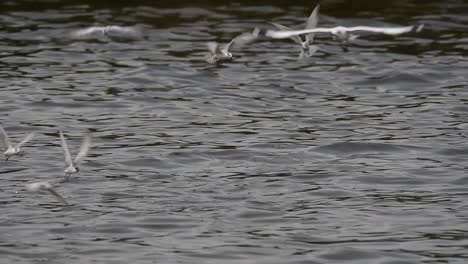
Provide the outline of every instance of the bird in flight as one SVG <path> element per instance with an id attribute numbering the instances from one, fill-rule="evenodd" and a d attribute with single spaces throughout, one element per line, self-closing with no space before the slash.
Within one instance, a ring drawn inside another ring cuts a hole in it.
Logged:
<path id="1" fill-rule="evenodd" d="M 229 51 L 231 47 L 236 46 L 241 47 L 247 44 L 252 42 L 258 38 L 260 30 L 256 28 L 252 32 L 248 32 L 240 34 L 233 39 L 226 45 L 222 45 L 216 42 L 208 42 L 207 45 L 210 52 L 210 58 L 207 60 L 211 63 L 221 63 L 227 61 L 231 61 L 233 57 L 232 53 Z"/>
<path id="2" fill-rule="evenodd" d="M 298 35 L 294 35 L 289 38 L 291 39 L 301 47 L 301 52 L 299 56 L 299 59 L 312 56 L 319 48 L 315 45 L 311 45 L 314 39 L 314 34 L 310 33 L 305 35 L 305 41 Z M 311 29 L 316 28 L 319 20 L 318 17 L 318 13 L 321 6 L 317 5 L 312 12 L 308 19 L 306 23 L 305 29 Z M 291 31 L 292 29 L 283 25 L 278 23 L 272 22 L 271 24 L 279 30 L 284 31 Z"/>
<path id="3" fill-rule="evenodd" d="M 80 163 L 86 156 L 89 150 L 91 143 L 91 138 L 89 134 L 85 136 L 81 145 L 79 153 L 77 155 L 73 161 L 67 145 L 67 144 L 62 131 L 60 131 L 61 144 L 64 154 L 66 167 L 64 171 L 65 173 L 65 181 L 68 181 L 71 174 L 78 173 L 79 171 L 79 167 L 78 167 Z"/>
<path id="4" fill-rule="evenodd" d="M 329 28 L 317 28 L 298 30 L 281 30 L 277 31 L 271 30 L 266 30 L 265 36 L 277 39 L 290 38 L 296 36 L 313 33 L 318 34 L 320 33 L 325 34 L 331 34 L 339 40 L 343 42 L 347 42 L 357 38 L 357 35 L 351 34 L 354 32 L 368 32 L 385 34 L 390 35 L 397 35 L 414 31 L 415 32 L 419 32 L 423 29 L 423 24 L 418 26 L 392 27 L 378 27 L 362 26 L 348 27 L 340 26 Z"/>
<path id="5" fill-rule="evenodd" d="M 0 131 L 2 135 L 2 141 L 5 148 L 4 154 L 5 156 L 5 161 L 9 161 L 8 160 L 12 155 L 16 155 L 20 153 L 21 151 L 21 147 L 26 143 L 31 140 L 34 136 L 34 133 L 31 133 L 26 136 L 23 140 L 15 145 L 12 144 L 9 139 L 8 135 L 1 125 L 0 127 Z"/>
<path id="6" fill-rule="evenodd" d="M 95 37 L 97 34 L 102 36 L 111 38 L 115 37 L 128 38 L 138 38 L 141 36 L 141 32 L 136 27 L 128 26 L 117 26 L 111 25 L 113 26 L 95 26 L 76 30 L 71 32 L 71 37 L 80 39 L 84 38 Z"/>
<path id="7" fill-rule="evenodd" d="M 55 197 L 58 201 L 65 205 L 68 205 L 67 201 L 59 194 L 58 194 L 52 186 L 52 185 L 46 182 L 37 182 L 35 183 L 27 184 L 26 187 L 27 190 L 33 192 L 39 192 L 37 193 L 44 192 L 44 191 L 49 193 Z"/>

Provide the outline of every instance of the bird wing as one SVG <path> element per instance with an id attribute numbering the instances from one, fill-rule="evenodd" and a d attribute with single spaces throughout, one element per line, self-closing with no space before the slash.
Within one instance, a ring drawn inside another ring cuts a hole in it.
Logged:
<path id="1" fill-rule="evenodd" d="M 37 192 L 46 191 L 48 192 L 56 198 L 57 200 L 65 205 L 69 205 L 68 204 L 64 198 L 56 192 L 52 186 L 52 185 L 47 182 L 34 182 L 36 183 L 27 184 L 26 187 L 27 190 L 33 192 Z"/>
<path id="2" fill-rule="evenodd" d="M 57 199 L 57 200 L 63 204 L 68 206 L 69 205 L 65 199 L 60 195 L 51 187 L 49 188 L 46 189 L 46 190 Z"/>
<path id="3" fill-rule="evenodd" d="M 76 163 L 74 164 L 79 164 L 86 156 L 89 150 L 91 143 L 91 138 L 89 134 L 85 136 L 81 145 L 80 150 L 76 157 L 74 161 Z"/>
<path id="4" fill-rule="evenodd" d="M 280 30 L 284 31 L 288 31 L 291 30 L 290 28 L 278 23 L 271 22 L 270 24 L 271 24 Z M 302 46 L 302 39 L 297 35 L 290 37 L 294 42 L 301 46 Z"/>
<path id="5" fill-rule="evenodd" d="M 377 27 L 361 26 L 357 26 L 355 27 L 345 28 L 346 31 L 365 31 L 377 33 L 381 33 L 391 35 L 396 35 L 405 33 L 409 32 L 413 30 L 414 26 L 398 27 Z"/>
<path id="6" fill-rule="evenodd" d="M 234 40 L 235 39 L 231 40 L 228 44 L 223 47 L 221 51 L 222 51 L 223 54 L 225 54 L 229 53 L 229 48 L 232 47 L 230 46 L 234 44 Z"/>
<path id="7" fill-rule="evenodd" d="M 420 24 L 420 26 L 419 24 L 415 30 L 416 34 L 417 33 L 421 32 L 424 27 L 424 24 Z"/>
<path id="8" fill-rule="evenodd" d="M 109 37 L 128 38 L 132 38 L 137 39 L 142 37 L 142 32 L 139 28 L 130 26 L 107 26 L 108 33 L 107 31 L 107 33 Z"/>
<path id="9" fill-rule="evenodd" d="M 256 28 L 251 32 L 245 32 L 239 35 L 234 38 L 223 48 L 222 52 L 226 54 L 227 53 L 228 53 L 231 46 L 241 47 L 254 41 L 258 38 L 259 34 L 259 30 L 260 29 Z"/>
<path id="10" fill-rule="evenodd" d="M 0 126 L 0 131 L 2 135 L 1 134 L 3 144 L 6 149 L 10 147 L 11 147 L 11 143 L 10 143 L 8 135 L 5 130 L 4 130 L 2 126 Z"/>
<path id="11" fill-rule="evenodd" d="M 317 27 L 318 21 L 318 13 L 320 9 L 320 5 L 317 5 L 312 12 L 307 21 L 305 29 L 311 29 Z"/>
<path id="12" fill-rule="evenodd" d="M 42 182 L 34 182 L 36 183 L 31 183 L 26 185 L 26 189 L 29 191 L 34 192 L 38 192 L 43 188 L 48 185 L 48 183 Z"/>
<path id="13" fill-rule="evenodd" d="M 72 165 L 72 159 L 66 142 L 62 131 L 60 131 L 61 144 L 64 154 L 65 158 L 65 162 L 66 166 L 68 166 Z"/>
<path id="14" fill-rule="evenodd" d="M 289 38 L 295 35 L 309 34 L 312 33 L 324 33 L 337 34 L 338 32 L 345 31 L 347 32 L 352 31 L 366 31 L 370 32 L 387 34 L 391 35 L 395 35 L 409 32 L 413 30 L 414 26 L 400 27 L 371 27 L 367 26 L 345 27 L 340 26 L 332 28 L 318 28 L 299 30 L 294 30 L 286 31 L 284 30 L 280 31 L 266 30 L 265 36 L 278 39 Z"/>
<path id="15" fill-rule="evenodd" d="M 305 29 L 311 29 L 317 27 L 318 21 L 319 21 L 318 14 L 320 7 L 320 5 L 317 5 L 312 12 L 307 21 Z M 306 37 L 306 41 L 310 43 L 313 41 L 314 35 L 315 34 L 307 34 Z"/>
<path id="16" fill-rule="evenodd" d="M 293 30 L 282 30 L 278 31 L 272 30 L 268 30 L 265 32 L 265 36 L 277 39 L 290 38 L 294 36 L 313 33 L 329 33 L 333 34 L 335 32 L 336 28 L 313 28 L 313 29 Z"/>
<path id="17" fill-rule="evenodd" d="M 19 148 L 29 141 L 33 138 L 35 134 L 33 133 L 31 133 L 27 135 L 22 141 L 17 144 L 16 144 L 15 148 Z"/>
<path id="18" fill-rule="evenodd" d="M 108 30 L 116 31 L 125 32 L 130 32 L 129 27 L 115 26 L 108 26 L 108 28 L 107 26 Z"/>
<path id="19" fill-rule="evenodd" d="M 77 38 L 85 37 L 93 34 L 97 32 L 101 32 L 100 33 L 103 31 L 104 27 L 90 27 L 88 28 L 76 30 L 71 33 L 71 36 Z"/>
<path id="20" fill-rule="evenodd" d="M 218 50 L 219 44 L 216 42 L 210 42 L 206 43 L 206 44 L 208 48 L 208 49 L 212 55 L 216 55 Z"/>
<path id="21" fill-rule="evenodd" d="M 130 27 L 114 26 L 108 26 L 108 30 L 122 32 L 120 33 L 133 34 L 137 34 L 138 32 L 134 27 Z"/>

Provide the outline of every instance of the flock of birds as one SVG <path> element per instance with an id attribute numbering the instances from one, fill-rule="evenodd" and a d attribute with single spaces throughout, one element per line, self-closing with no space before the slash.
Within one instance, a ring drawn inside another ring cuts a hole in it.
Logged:
<path id="1" fill-rule="evenodd" d="M 211 56 L 206 60 L 210 63 L 221 63 L 232 60 L 233 56 L 230 50 L 234 47 L 241 47 L 254 41 L 261 38 L 274 39 L 285 39 L 290 38 L 301 47 L 301 52 L 298 59 L 312 56 L 320 48 L 313 44 L 315 34 L 325 34 L 332 35 L 334 39 L 340 42 L 346 50 L 344 45 L 358 38 L 357 32 L 377 33 L 391 35 L 397 35 L 412 32 L 420 32 L 425 25 L 397 27 L 382 27 L 360 26 L 349 27 L 339 26 L 327 28 L 323 27 L 317 27 L 319 20 L 318 13 L 321 6 L 317 5 L 307 20 L 305 28 L 298 30 L 294 30 L 278 23 L 269 23 L 276 29 L 262 29 L 256 28 L 251 32 L 243 33 L 236 37 L 226 44 L 220 44 L 216 42 L 212 42 L 206 43 Z M 141 30 L 136 27 L 111 25 L 113 26 L 92 27 L 76 30 L 71 33 L 71 38 L 83 39 L 95 36 L 96 34 L 111 38 L 140 38 L 142 34 Z M 305 34 L 305 41 L 300 37 Z"/>
<path id="2" fill-rule="evenodd" d="M 301 52 L 298 59 L 311 56 L 320 48 L 313 44 L 315 34 L 331 34 L 335 40 L 339 41 L 343 45 L 344 45 L 354 40 L 360 36 L 352 32 L 365 32 L 378 33 L 390 35 L 397 35 L 412 32 L 420 32 L 424 25 L 399 27 L 380 27 L 360 26 L 348 27 L 340 26 L 328 28 L 321 28 L 317 27 L 319 20 L 318 13 L 321 6 L 317 5 L 312 12 L 307 21 L 304 29 L 294 30 L 278 23 L 271 22 L 270 24 L 276 28 L 276 30 L 269 29 L 263 30 L 256 28 L 251 33 L 244 33 L 236 37 L 227 44 L 223 46 L 216 43 L 208 43 L 208 47 L 210 51 L 211 55 L 209 62 L 216 63 L 220 63 L 224 61 L 230 61 L 233 57 L 229 50 L 234 46 L 242 46 L 252 42 L 260 38 L 283 39 L 290 38 L 301 47 Z M 305 34 L 305 41 L 300 37 Z"/>
<path id="3" fill-rule="evenodd" d="M 397 35 L 410 32 L 420 32 L 424 25 L 399 27 L 378 27 L 362 26 L 348 27 L 340 26 L 328 28 L 323 28 L 317 27 L 319 19 L 318 16 L 320 6 L 318 4 L 312 12 L 307 21 L 304 29 L 294 30 L 278 23 L 269 23 L 276 29 L 262 29 L 256 28 L 251 32 L 243 33 L 236 37 L 226 44 L 220 44 L 216 42 L 211 42 L 207 43 L 210 54 L 208 61 L 211 63 L 220 63 L 233 60 L 233 56 L 230 51 L 232 47 L 236 46 L 240 47 L 253 42 L 259 38 L 280 39 L 290 38 L 301 47 L 301 51 L 299 58 L 310 57 L 320 48 L 314 44 L 314 38 L 316 34 L 330 34 L 342 44 L 346 44 L 354 40 L 359 36 L 354 32 L 365 32 L 378 33 L 390 35 Z M 114 26 L 106 26 L 102 27 L 91 27 L 74 31 L 70 34 L 72 38 L 89 38 L 95 36 L 96 34 L 111 38 L 117 37 L 132 38 L 140 38 L 142 34 L 140 30 L 136 27 Z M 65 158 L 65 181 L 68 181 L 71 175 L 79 172 L 79 164 L 86 156 L 89 150 L 91 143 L 91 137 L 88 135 L 85 136 L 79 152 L 74 160 L 72 159 L 62 131 L 59 131 L 61 143 Z M 21 147 L 28 142 L 34 137 L 33 133 L 29 134 L 21 141 L 14 146 L 10 141 L 8 135 L 0 125 L 0 132 L 3 140 L 5 161 L 8 161 L 11 156 L 22 153 Z M 52 185 L 47 182 L 37 182 L 26 185 L 26 189 L 35 192 L 47 192 L 53 195 L 60 202 L 65 205 L 68 205 L 65 199 L 55 191 Z M 305 35 L 305 40 L 302 39 L 301 35 Z"/>
<path id="4" fill-rule="evenodd" d="M 86 156 L 90 148 L 91 144 L 91 138 L 89 134 L 85 136 L 81 145 L 79 152 L 73 160 L 68 148 L 63 132 L 59 131 L 61 141 L 61 145 L 64 153 L 65 159 L 65 170 L 64 168 L 65 177 L 64 181 L 68 181 L 71 175 L 79 172 L 79 165 Z M 23 140 L 18 143 L 14 145 L 11 142 L 7 133 L 1 125 L 0 130 L 3 146 L 4 144 L 5 150 L 3 153 L 5 157 L 5 162 L 7 162 L 12 156 L 16 155 L 20 155 L 24 153 L 21 148 L 28 142 L 33 139 L 34 133 L 28 134 Z M 26 185 L 26 189 L 33 192 L 47 192 L 51 194 L 60 202 L 65 205 L 69 205 L 68 204 L 65 199 L 55 191 L 54 187 L 48 182 L 34 182 Z"/>

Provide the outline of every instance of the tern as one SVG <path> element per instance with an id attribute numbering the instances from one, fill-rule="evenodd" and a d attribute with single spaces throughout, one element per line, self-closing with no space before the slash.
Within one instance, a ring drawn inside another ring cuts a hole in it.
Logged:
<path id="1" fill-rule="evenodd" d="M 251 32 L 247 32 L 237 36 L 233 39 L 226 45 L 221 45 L 216 42 L 208 42 L 207 45 L 210 52 L 210 57 L 208 61 L 212 63 L 221 63 L 227 61 L 231 61 L 233 57 L 229 50 L 232 46 L 236 46 L 240 47 L 247 44 L 252 42 L 258 38 L 260 30 L 256 28 Z"/>
<path id="2" fill-rule="evenodd" d="M 77 155 L 73 161 L 72 159 L 69 150 L 62 131 L 60 131 L 61 144 L 64 154 L 66 167 L 64 171 L 65 173 L 65 181 L 68 181 L 71 174 L 77 173 L 79 172 L 79 168 L 78 166 L 81 161 L 85 158 L 89 150 L 91 142 L 91 138 L 89 134 L 85 136 L 81 145 L 79 153 Z"/>
<path id="3" fill-rule="evenodd" d="M 314 37 L 314 34 L 306 34 L 304 42 L 299 35 L 294 35 L 290 37 L 294 42 L 301 46 L 302 49 L 300 54 L 299 59 L 303 58 L 307 56 L 311 56 L 318 50 L 318 46 L 312 45 Z M 321 5 L 317 5 L 312 12 L 308 19 L 306 23 L 305 29 L 311 29 L 317 27 L 318 21 L 318 13 Z M 281 31 L 291 31 L 292 29 L 278 23 L 270 23 Z"/>
<path id="4" fill-rule="evenodd" d="M 21 151 L 21 147 L 26 143 L 31 140 L 34 136 L 34 133 L 31 133 L 25 137 L 22 141 L 15 145 L 12 145 L 9 139 L 8 135 L 1 125 L 0 127 L 0 131 L 2 135 L 2 139 L 4 146 L 6 150 L 4 152 L 5 157 L 5 161 L 9 161 L 8 160 L 12 155 L 16 155 L 20 153 Z"/>
<path id="5" fill-rule="evenodd" d="M 379 27 L 361 26 L 349 27 L 339 26 L 331 28 L 316 28 L 300 30 L 279 30 L 281 31 L 268 30 L 265 32 L 265 36 L 277 39 L 289 38 L 305 34 L 318 33 L 324 33 L 331 34 L 341 41 L 345 43 L 352 40 L 357 38 L 358 36 L 351 33 L 352 32 L 357 32 L 361 31 L 365 32 L 380 33 L 390 35 L 397 35 L 414 31 L 416 32 L 420 32 L 424 25 L 418 25 L 420 26 L 390 27 Z"/>
<path id="6" fill-rule="evenodd" d="M 136 27 L 124 26 L 99 26 L 101 27 L 93 26 L 95 27 L 90 27 L 83 29 L 76 30 L 71 33 L 71 36 L 75 38 L 86 38 L 94 35 L 97 33 L 102 35 L 102 36 L 111 38 L 113 34 L 113 33 L 122 37 L 129 37 L 136 38 L 140 36 L 140 31 L 135 28 Z"/>
<path id="7" fill-rule="evenodd" d="M 37 182 L 35 183 L 27 184 L 26 187 L 27 190 L 33 192 L 39 192 L 39 193 L 44 191 L 48 192 L 52 195 L 60 202 L 65 205 L 69 205 L 68 204 L 64 198 L 55 191 L 51 184 L 50 184 L 46 182 Z"/>

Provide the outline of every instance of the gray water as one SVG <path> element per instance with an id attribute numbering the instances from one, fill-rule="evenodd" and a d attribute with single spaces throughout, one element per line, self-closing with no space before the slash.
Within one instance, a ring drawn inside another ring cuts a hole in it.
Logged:
<path id="1" fill-rule="evenodd" d="M 466 263 L 468 256 L 468 173 L 468 92 L 467 87 L 468 3 L 462 1 L 321 1 L 320 26 L 348 25 L 402 26 L 425 23 L 422 33 L 397 36 L 365 35 L 352 43 L 345 52 L 338 43 L 325 36 L 316 39 L 321 50 L 311 58 L 298 61 L 299 48 L 290 40 L 262 41 L 233 51 L 234 61 L 220 65 L 206 63 L 206 41 L 228 42 L 237 35 L 272 21 L 300 27 L 315 5 L 315 1 L 189 1 L 65 1 L 23 1 L 0 2 L 0 121 L 15 142 L 30 132 L 36 132 L 36 138 L 25 146 L 25 155 L 0 164 L 0 263 L 388 263 Z M 85 40 L 71 40 L 67 34 L 75 29 L 108 24 L 141 27 L 145 38 L 133 40 L 113 40 L 101 37 Z M 84 133 L 91 132 L 93 145 L 78 174 L 63 182 L 64 163 L 58 132 L 64 130 L 72 155 L 76 155 Z M 26 192 L 24 186 L 35 181 L 50 181 L 72 206 L 62 206 L 50 195 Z"/>

